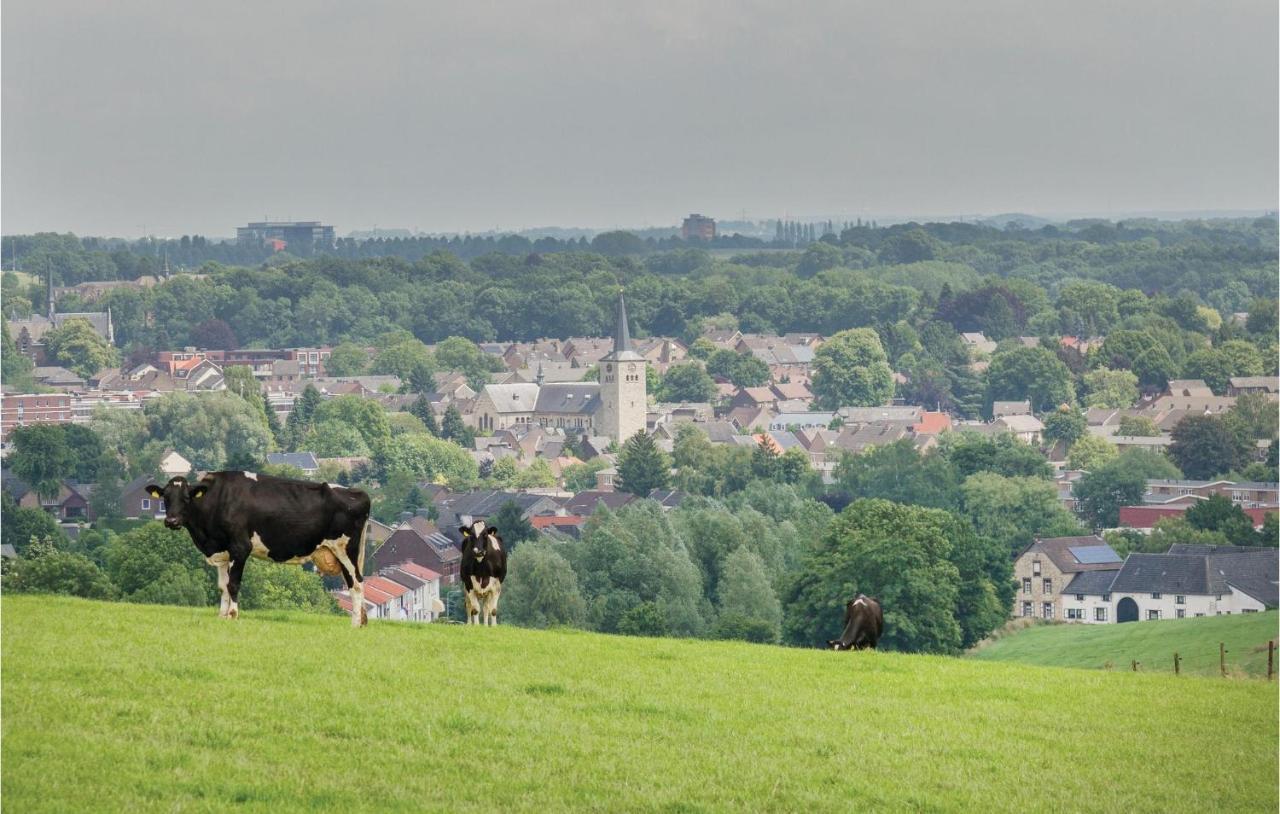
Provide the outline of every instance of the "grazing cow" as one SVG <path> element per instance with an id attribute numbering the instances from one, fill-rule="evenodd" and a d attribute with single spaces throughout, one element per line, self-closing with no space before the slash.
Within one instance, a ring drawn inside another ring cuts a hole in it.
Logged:
<path id="1" fill-rule="evenodd" d="M 828 641 L 828 648 L 835 650 L 848 650 L 875 649 L 883 630 L 883 613 L 878 600 L 859 593 L 855 599 L 847 603 L 843 623 L 843 631 L 840 638 Z"/>
<path id="2" fill-rule="evenodd" d="M 148 485 L 147 492 L 164 501 L 166 512 L 165 525 L 172 530 L 185 528 L 208 563 L 218 568 L 218 583 L 221 591 L 220 618 L 238 618 L 238 594 L 246 561 L 252 556 L 282 563 L 300 563 L 310 559 L 322 573 L 342 576 L 351 594 L 353 627 L 368 623 L 363 601 L 363 568 L 365 529 L 370 510 L 370 498 L 365 492 L 336 485 L 292 480 L 249 472 L 229 471 L 210 473 L 193 484 L 181 477 L 172 478 L 164 487 Z"/>
<path id="3" fill-rule="evenodd" d="M 463 583 L 469 624 L 497 625 L 498 621 L 497 607 L 502 584 L 506 577 L 507 559 L 502 540 L 495 527 L 486 527 L 484 521 L 476 521 L 470 525 L 461 527 L 463 556 L 460 570 Z"/>

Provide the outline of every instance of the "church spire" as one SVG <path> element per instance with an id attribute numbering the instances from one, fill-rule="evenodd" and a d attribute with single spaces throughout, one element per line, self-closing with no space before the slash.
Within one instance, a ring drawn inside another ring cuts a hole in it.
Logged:
<path id="1" fill-rule="evenodd" d="M 633 351 L 630 335 L 623 294 L 620 289 L 619 294 L 613 352 L 616 357 L 623 353 Z"/>

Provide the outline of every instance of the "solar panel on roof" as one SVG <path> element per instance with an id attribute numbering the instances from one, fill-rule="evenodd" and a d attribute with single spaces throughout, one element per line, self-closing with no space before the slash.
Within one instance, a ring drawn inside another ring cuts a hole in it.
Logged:
<path id="1" fill-rule="evenodd" d="M 1089 546 L 1085 547 L 1070 547 L 1069 550 L 1079 563 L 1084 564 L 1119 563 L 1123 560 L 1108 546 Z"/>

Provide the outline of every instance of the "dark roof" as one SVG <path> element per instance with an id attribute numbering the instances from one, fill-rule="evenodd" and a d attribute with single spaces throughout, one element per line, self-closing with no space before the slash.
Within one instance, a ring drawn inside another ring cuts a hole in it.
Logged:
<path id="1" fill-rule="evenodd" d="M 412 590 L 415 590 L 427 584 L 425 581 L 397 567 L 382 568 L 377 575 L 400 584 Z"/>
<path id="2" fill-rule="evenodd" d="M 1111 570 L 1099 570 L 1078 572 L 1064 590 L 1062 594 L 1076 594 L 1103 595 L 1111 592 L 1113 581 L 1120 569 Z"/>
<path id="3" fill-rule="evenodd" d="M 266 460 L 268 464 L 283 464 L 295 466 L 305 471 L 314 471 L 318 469 L 319 465 L 313 453 L 306 450 L 305 452 L 267 453 Z"/>
<path id="4" fill-rule="evenodd" d="M 594 413 L 600 402 L 599 393 L 600 385 L 594 382 L 576 382 L 574 383 L 551 383 L 542 385 L 539 390 L 535 406 L 535 412 L 544 413 L 577 415 Z"/>
<path id="5" fill-rule="evenodd" d="M 655 489 L 648 494 L 648 499 L 656 501 L 665 508 L 678 508 L 688 495 L 684 492 L 679 490 Z"/>
<path id="6" fill-rule="evenodd" d="M 1108 570 L 1113 571 L 1117 569 L 1120 559 L 1099 536 L 1090 535 L 1075 537 L 1049 538 L 1037 540 L 1023 552 L 1037 549 L 1048 557 L 1062 573 L 1075 573 L 1084 571 Z M 1109 550 L 1114 560 L 1107 562 L 1082 562 L 1071 549 L 1090 549 L 1090 555 L 1085 558 L 1095 560 L 1100 559 L 1099 554 L 1105 554 L 1101 549 Z"/>
<path id="7" fill-rule="evenodd" d="M 1173 546 L 1186 549 L 1212 549 L 1212 552 L 1154 554 L 1130 554 L 1112 585 L 1112 592 L 1148 593 L 1153 592 L 1210 595 L 1225 594 L 1234 588 L 1272 608 L 1280 606 L 1280 549 L 1255 549 L 1229 550 L 1237 547 L 1207 546 Z"/>
<path id="8" fill-rule="evenodd" d="M 589 490 L 577 494 L 563 505 L 568 514 L 590 516 L 596 509 L 598 504 L 602 503 L 611 510 L 616 510 L 637 499 L 635 495 L 625 492 L 610 492 L 594 490 Z"/>
<path id="9" fill-rule="evenodd" d="M 1143 554 L 1134 553 L 1129 555 L 1112 584 L 1112 591 L 1119 593 L 1147 593 L 1196 594 L 1201 595 L 1225 593 L 1225 582 L 1211 586 L 1207 558 L 1202 555 Z"/>
<path id="10" fill-rule="evenodd" d="M 32 490 L 24 481 L 12 474 L 9 469 L 0 470 L 0 488 L 9 493 L 15 500 L 19 500 Z"/>
<path id="11" fill-rule="evenodd" d="M 1259 601 L 1269 608 L 1280 607 L 1280 550 L 1272 548 L 1260 549 L 1246 549 L 1242 551 L 1229 553 L 1217 553 L 1208 557 L 1209 565 L 1209 575 L 1211 582 L 1221 581 Z"/>
<path id="12" fill-rule="evenodd" d="M 1220 546 L 1199 544 L 1173 544 L 1166 553 L 1170 554 L 1191 555 L 1211 555 L 1255 552 L 1259 549 L 1232 545 L 1224 545 Z"/>

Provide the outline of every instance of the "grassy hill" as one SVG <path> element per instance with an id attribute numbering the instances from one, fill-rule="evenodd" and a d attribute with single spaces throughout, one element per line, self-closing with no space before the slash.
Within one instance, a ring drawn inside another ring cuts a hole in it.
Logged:
<path id="1" fill-rule="evenodd" d="M 1277 640 L 1278 614 L 1274 611 L 1267 613 L 1166 620 L 1114 625 L 1065 624 L 1032 626 L 983 645 L 969 654 L 974 658 L 993 661 L 1005 661 L 1036 665 L 1101 669 L 1109 662 L 1117 670 L 1130 670 L 1132 660 L 1140 661 L 1140 670 L 1173 673 L 1173 652 L 1181 655 L 1181 669 L 1184 674 L 1220 675 L 1219 642 L 1226 643 L 1228 673 L 1239 675 L 1266 676 L 1267 640 Z"/>
<path id="2" fill-rule="evenodd" d="M 611 637 L 592 634 L 384 623 L 353 631 L 345 618 L 252 612 L 237 622 L 218 621 L 215 610 L 98 603 L 66 598 L 10 596 L 3 599 L 3 798 L 11 811 L 542 811 L 572 809 L 620 811 L 1037 811 L 1276 811 L 1277 718 L 1274 688 L 1262 682 L 1068 670 L 887 653 L 839 653 L 713 642 Z"/>

